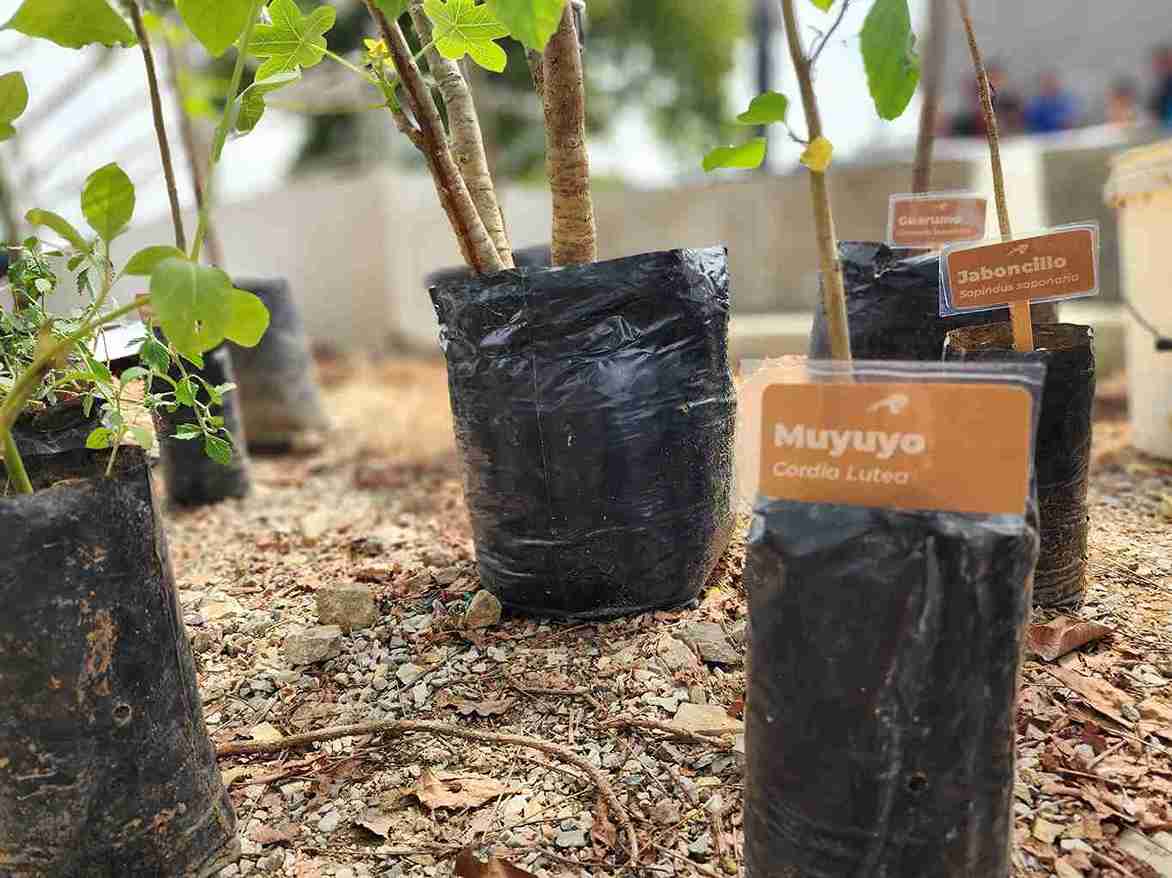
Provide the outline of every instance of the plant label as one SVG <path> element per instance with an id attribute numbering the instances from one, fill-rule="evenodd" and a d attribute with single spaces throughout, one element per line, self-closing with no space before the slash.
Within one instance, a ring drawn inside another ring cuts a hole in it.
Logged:
<path id="1" fill-rule="evenodd" d="M 1046 234 L 1003 243 L 975 246 L 949 246 L 941 258 L 941 316 L 966 312 L 986 310 L 1017 303 L 1059 301 L 1098 294 L 1099 254 L 1099 231 L 1097 222 L 1054 230 Z"/>
<path id="2" fill-rule="evenodd" d="M 999 384 L 967 383 L 843 383 L 772 383 L 764 389 L 761 414 L 759 494 L 774 499 L 892 509 L 950 511 L 979 514 L 1024 514 L 1029 495 L 1032 456 L 1033 400 L 1027 389 Z"/>
<path id="3" fill-rule="evenodd" d="M 929 193 L 925 194 L 896 194 L 891 196 L 889 203 L 888 242 L 892 247 L 938 249 L 951 243 L 982 241 L 986 234 L 988 200 L 983 197 L 960 193 Z"/>

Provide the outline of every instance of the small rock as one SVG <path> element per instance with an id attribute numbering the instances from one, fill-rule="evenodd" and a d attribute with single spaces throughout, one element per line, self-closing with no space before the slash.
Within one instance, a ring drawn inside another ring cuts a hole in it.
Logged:
<path id="1" fill-rule="evenodd" d="M 200 630 L 192 633 L 191 638 L 191 644 L 193 651 L 197 654 L 201 654 L 210 650 L 214 643 L 214 637 L 206 630 Z"/>
<path id="2" fill-rule="evenodd" d="M 325 586 L 316 592 L 316 604 L 319 623 L 323 625 L 338 625 L 344 632 L 371 627 L 379 621 L 379 614 L 373 594 L 369 588 L 360 584 Z"/>
<path id="3" fill-rule="evenodd" d="M 336 625 L 314 627 L 291 633 L 285 638 L 284 649 L 285 658 L 294 666 L 311 665 L 340 655 L 342 642 L 342 629 Z"/>
<path id="4" fill-rule="evenodd" d="M 688 688 L 688 700 L 695 704 L 707 704 L 708 698 L 706 690 L 701 686 L 693 685 Z"/>
<path id="5" fill-rule="evenodd" d="M 460 568 L 452 567 L 436 570 L 433 574 L 433 578 L 438 585 L 442 586 L 446 586 L 455 582 L 461 574 Z"/>
<path id="6" fill-rule="evenodd" d="M 234 617 L 243 613 L 243 606 L 234 598 L 222 592 L 217 591 L 205 595 L 199 604 L 200 613 L 207 621 L 215 621 Z"/>
<path id="7" fill-rule="evenodd" d="M 587 842 L 587 835 L 585 830 L 581 829 L 565 830 L 559 832 L 555 839 L 555 845 L 560 848 L 582 848 L 586 846 Z"/>
<path id="8" fill-rule="evenodd" d="M 674 719 L 673 724 L 684 730 L 700 733 L 718 733 L 727 732 L 736 734 L 743 733 L 745 725 L 741 721 L 729 716 L 725 709 L 719 705 L 697 705 L 689 703 L 682 703 Z"/>
<path id="9" fill-rule="evenodd" d="M 674 674 L 679 671 L 699 668 L 699 662 L 695 653 L 688 644 L 674 637 L 667 636 L 662 638 L 657 645 L 657 652 L 669 671 Z"/>
<path id="10" fill-rule="evenodd" d="M 416 681 L 427 669 L 411 663 L 407 663 L 402 665 L 397 669 L 396 674 L 397 678 L 405 685 L 410 685 Z"/>
<path id="11" fill-rule="evenodd" d="M 341 815 L 336 810 L 331 810 L 321 817 L 318 824 L 319 831 L 328 834 L 333 833 L 339 826 L 341 819 Z"/>
<path id="12" fill-rule="evenodd" d="M 502 613 L 502 606 L 496 596 L 485 590 L 480 590 L 473 597 L 464 616 L 464 627 L 471 629 L 486 628 L 495 625 L 500 621 Z"/>
<path id="13" fill-rule="evenodd" d="M 729 640 L 720 625 L 710 622 L 692 623 L 681 630 L 680 637 L 687 643 L 695 647 L 704 662 L 725 665 L 731 667 L 740 667 L 744 662 L 743 655 Z"/>
<path id="14" fill-rule="evenodd" d="M 688 853 L 693 856 L 707 856 L 710 852 L 711 840 L 711 836 L 709 832 L 705 832 L 695 840 L 688 844 Z"/>

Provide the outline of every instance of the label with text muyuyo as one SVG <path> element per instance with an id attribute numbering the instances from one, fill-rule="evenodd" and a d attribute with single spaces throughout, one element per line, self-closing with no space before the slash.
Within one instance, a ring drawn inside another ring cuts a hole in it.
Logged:
<path id="1" fill-rule="evenodd" d="M 898 194 L 890 196 L 889 207 L 888 241 L 893 247 L 937 249 L 951 243 L 980 241 L 985 239 L 988 201 L 985 197 L 955 193 L 932 193 L 928 194 Z"/>
<path id="2" fill-rule="evenodd" d="M 1014 303 L 1063 300 L 1098 294 L 1098 227 L 1096 223 L 1052 231 L 1043 235 L 1019 239 L 1009 242 L 971 247 L 949 246 L 941 259 L 942 291 L 941 313 L 945 315 L 1001 307 Z"/>
<path id="3" fill-rule="evenodd" d="M 759 494 L 776 499 L 868 507 L 994 514 L 1024 514 L 1029 492 L 1033 400 L 1026 389 L 996 384 L 901 383 L 774 383 L 765 388 L 762 405 Z"/>

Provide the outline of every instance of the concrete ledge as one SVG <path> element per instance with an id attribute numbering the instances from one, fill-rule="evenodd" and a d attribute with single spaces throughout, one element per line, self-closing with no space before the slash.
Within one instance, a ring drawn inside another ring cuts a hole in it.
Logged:
<path id="1" fill-rule="evenodd" d="M 804 312 L 784 312 L 772 314 L 757 314 L 734 316 L 730 324 L 730 359 L 734 370 L 742 359 L 760 359 L 807 353 L 813 316 Z M 1124 343 L 1124 311 L 1119 305 L 1091 300 L 1061 305 L 1061 319 L 1065 322 L 1084 324 L 1094 327 L 1098 376 L 1105 377 L 1123 369 L 1125 364 Z"/>

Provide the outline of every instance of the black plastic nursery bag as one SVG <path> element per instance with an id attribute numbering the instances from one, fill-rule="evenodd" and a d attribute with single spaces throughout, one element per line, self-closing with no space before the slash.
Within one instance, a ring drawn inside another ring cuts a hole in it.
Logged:
<path id="1" fill-rule="evenodd" d="M 1034 326 L 1035 352 L 1015 352 L 1011 328 L 1005 324 L 995 324 L 949 333 L 945 349 L 945 359 L 969 362 L 1042 362 L 1047 368 L 1040 412 L 1035 459 L 1041 542 L 1041 551 L 1035 575 L 1034 606 L 1069 610 L 1081 608 L 1087 589 L 1089 515 L 1088 499 L 1096 372 L 1093 328 L 1074 324 L 1047 324 Z"/>
<path id="2" fill-rule="evenodd" d="M 101 476 L 108 455 L 76 450 L 29 462 L 37 494 L 0 498 L 0 746 L 0 875 L 16 878 L 157 878 L 161 876 L 211 876 L 238 856 L 235 820 L 205 727 L 190 647 L 180 616 L 164 534 L 154 506 L 145 456 L 139 448 L 123 447 L 113 478 Z"/>
<path id="3" fill-rule="evenodd" d="M 841 242 L 838 248 L 844 275 L 848 319 L 853 357 L 862 360 L 911 360 L 936 361 L 940 359 L 946 334 L 951 329 L 985 323 L 998 319 L 996 314 L 964 315 L 942 318 L 939 312 L 940 286 L 940 259 L 937 253 L 926 250 L 900 249 L 873 242 Z M 818 359 L 829 359 L 830 345 L 824 305 L 820 297 L 816 310 L 810 345 L 810 357 Z"/>
<path id="4" fill-rule="evenodd" d="M 489 276 L 438 284 L 432 291 L 447 362 L 456 436 L 464 461 L 466 490 L 482 581 L 508 607 L 539 615 L 598 618 L 677 604 L 695 597 L 727 545 L 733 523 L 732 482 L 735 399 L 727 357 L 729 293 L 726 251 L 713 248 L 660 252 L 582 266 L 516 269 Z"/>
<path id="5" fill-rule="evenodd" d="M 757 410 L 756 421 L 741 434 L 758 447 L 749 465 L 759 484 L 745 573 L 752 628 L 746 719 L 746 865 L 749 878 L 880 876 L 904 878 L 1009 878 L 1014 776 L 1014 703 L 1038 542 L 1030 483 L 1034 418 L 1044 370 L 1040 365 L 967 367 L 906 363 L 811 363 L 787 372 L 765 370 L 750 380 L 742 396 L 742 411 Z"/>
<path id="6" fill-rule="evenodd" d="M 196 423 L 196 415 L 192 409 L 181 406 L 173 413 L 157 409 L 154 418 L 168 498 L 179 506 L 199 506 L 247 496 L 252 489 L 244 428 L 239 410 L 239 391 L 224 393 L 222 406 L 218 411 L 233 439 L 233 456 L 229 465 L 221 464 L 208 457 L 201 441 L 178 439 L 176 435 L 181 424 Z M 235 383 L 231 356 L 226 343 L 203 355 L 204 367 L 197 369 L 189 364 L 185 367 L 189 375 L 198 374 L 214 386 Z M 175 380 L 181 376 L 173 365 L 171 376 Z M 168 384 L 159 389 L 168 390 Z"/>
<path id="7" fill-rule="evenodd" d="M 236 280 L 235 285 L 258 296 L 269 311 L 270 325 L 258 345 L 248 348 L 228 342 L 239 393 L 239 406 L 242 411 L 249 446 L 253 451 L 284 450 L 295 444 L 300 436 L 308 432 L 326 430 L 329 425 L 320 391 L 308 336 L 299 309 L 286 280 L 280 278 Z"/>

